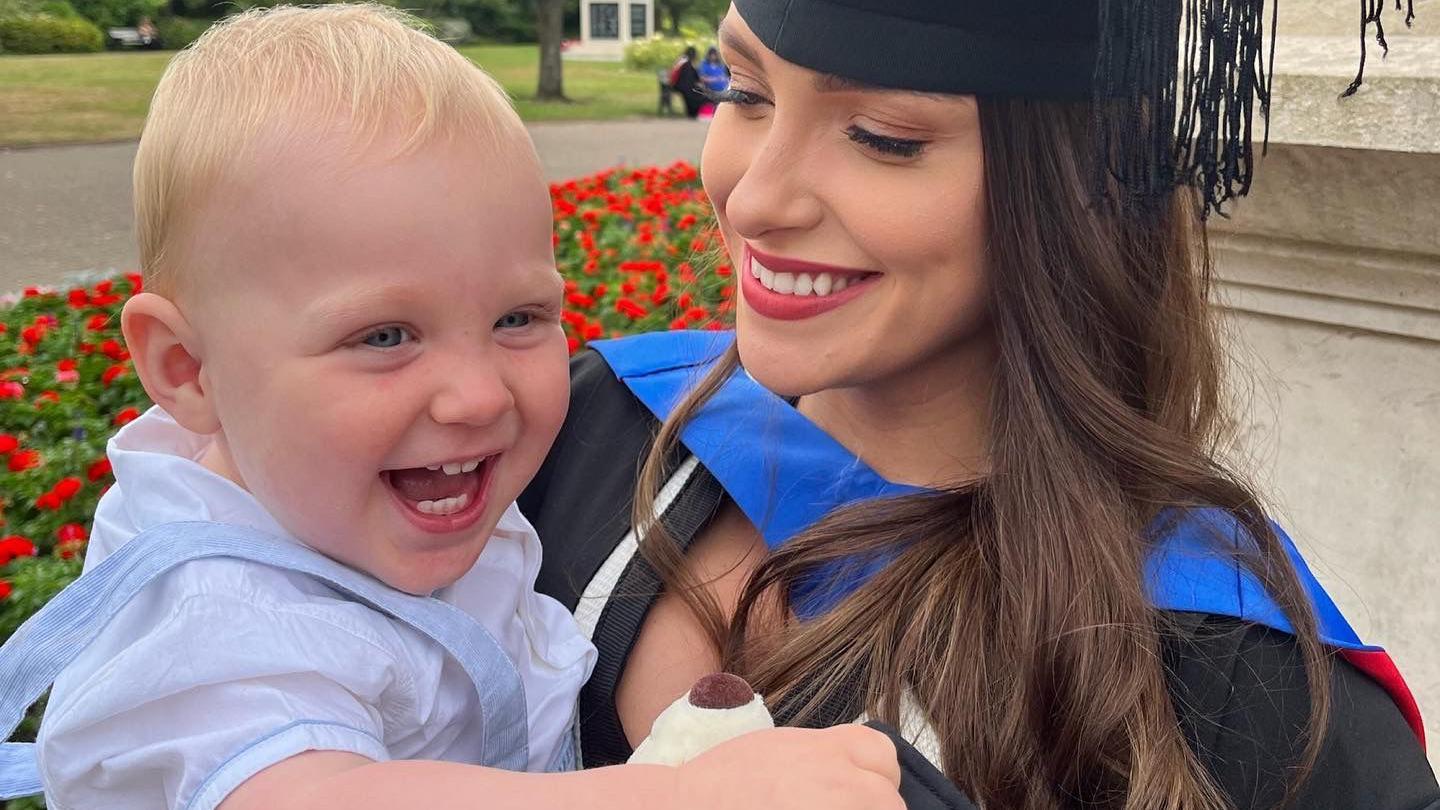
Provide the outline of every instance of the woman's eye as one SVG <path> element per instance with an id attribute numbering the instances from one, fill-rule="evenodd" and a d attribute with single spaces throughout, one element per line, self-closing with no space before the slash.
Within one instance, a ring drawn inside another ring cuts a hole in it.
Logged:
<path id="1" fill-rule="evenodd" d="M 744 107 L 752 107 L 771 103 L 768 99 L 753 93 L 736 88 L 732 86 L 722 91 L 704 91 L 713 103 L 729 103 Z"/>
<path id="2" fill-rule="evenodd" d="M 501 317 L 495 324 L 495 328 L 500 329 L 515 329 L 527 327 L 533 322 L 534 317 L 531 313 L 525 312 L 512 312 Z"/>
<path id="3" fill-rule="evenodd" d="M 389 326 L 376 329 L 368 333 L 361 341 L 364 345 L 384 349 L 396 347 L 413 338 L 409 331 L 403 327 L 397 326 Z"/>
<path id="4" fill-rule="evenodd" d="M 847 136 L 854 142 L 883 155 L 904 158 L 913 158 L 919 156 L 927 145 L 927 141 L 908 139 L 903 139 L 880 135 L 852 124 L 846 131 Z"/>

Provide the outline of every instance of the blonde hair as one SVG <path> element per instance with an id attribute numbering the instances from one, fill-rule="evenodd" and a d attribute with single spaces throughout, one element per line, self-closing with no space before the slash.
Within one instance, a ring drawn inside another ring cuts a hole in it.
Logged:
<path id="1" fill-rule="evenodd" d="M 452 48 L 420 30 L 421 21 L 403 12 L 373 4 L 337 4 L 314 7 L 286 6 L 248 11 L 218 23 L 170 62 L 154 94 L 134 165 L 134 204 L 141 265 L 147 288 L 167 292 L 175 290 L 174 246 L 187 216 L 228 173 L 248 163 L 259 140 L 313 133 L 317 124 L 342 132 L 351 145 L 364 148 L 380 137 L 399 140 L 396 157 L 441 137 L 462 137 L 487 147 L 513 143 L 518 136 L 533 156 L 524 128 L 500 85 Z"/>

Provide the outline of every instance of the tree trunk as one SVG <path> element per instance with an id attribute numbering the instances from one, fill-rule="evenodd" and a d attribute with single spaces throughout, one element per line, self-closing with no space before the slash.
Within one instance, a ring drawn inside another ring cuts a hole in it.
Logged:
<path id="1" fill-rule="evenodd" d="M 683 4 L 663 2 L 659 4 L 666 13 L 667 21 L 666 26 L 669 34 L 676 37 L 680 37 L 680 19 L 682 15 Z"/>
<path id="2" fill-rule="evenodd" d="M 563 25 L 566 0 L 536 0 L 537 28 L 540 52 L 539 77 L 536 98 L 540 100 L 561 101 L 565 100 L 563 89 L 563 65 L 561 57 L 561 44 L 564 34 Z"/>

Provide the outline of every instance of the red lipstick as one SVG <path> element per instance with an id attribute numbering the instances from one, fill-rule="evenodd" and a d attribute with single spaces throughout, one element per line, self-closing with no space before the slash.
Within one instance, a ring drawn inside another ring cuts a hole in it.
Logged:
<path id="1" fill-rule="evenodd" d="M 866 293 L 881 274 L 872 272 L 768 255 L 753 249 L 747 243 L 740 271 L 742 295 L 745 304 L 762 317 L 778 320 L 801 320 L 817 316 L 835 309 Z M 794 276 L 807 275 L 811 278 L 812 293 L 803 295 L 778 291 L 768 288 L 757 274 L 766 271 Z M 829 275 L 832 288 L 823 294 L 815 294 L 815 282 L 822 275 Z M 835 284 L 845 284 L 843 289 L 833 290 Z"/>

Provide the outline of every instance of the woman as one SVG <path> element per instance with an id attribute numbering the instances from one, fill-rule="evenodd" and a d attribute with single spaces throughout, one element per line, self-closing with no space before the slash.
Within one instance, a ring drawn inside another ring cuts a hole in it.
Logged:
<path id="1" fill-rule="evenodd" d="M 680 94 L 689 118 L 697 118 L 707 101 L 705 86 L 697 65 L 697 48 L 689 46 L 671 69 L 670 78 L 672 89 Z"/>
<path id="2" fill-rule="evenodd" d="M 655 334 L 604 344 L 575 360 L 570 421 L 523 505 L 547 543 L 540 587 L 573 608 L 601 654 L 581 701 L 581 751 L 587 766 L 623 761 L 659 712 L 699 676 L 722 668 L 748 677 L 786 723 L 819 725 L 873 717 L 900 727 L 909 807 L 963 806 L 956 787 L 984 808 L 1350 808 L 1440 808 L 1440 793 L 1423 755 L 1413 703 L 1383 654 L 1363 648 L 1248 489 L 1213 453 L 1221 420 L 1220 355 L 1209 311 L 1202 215 L 1249 187 L 1251 104 L 1268 99 L 1263 31 L 1274 28 L 1259 2 L 1206 3 L 1201 26 L 1173 3 L 1060 0 L 1015 4 L 919 0 L 735 0 L 720 36 L 733 81 L 708 135 L 702 173 L 741 286 L 735 336 Z"/>
<path id="3" fill-rule="evenodd" d="M 707 51 L 704 59 L 698 67 L 698 72 L 707 90 L 713 93 L 718 93 L 727 89 L 729 82 L 729 71 L 719 54 L 718 48 L 711 46 Z"/>

